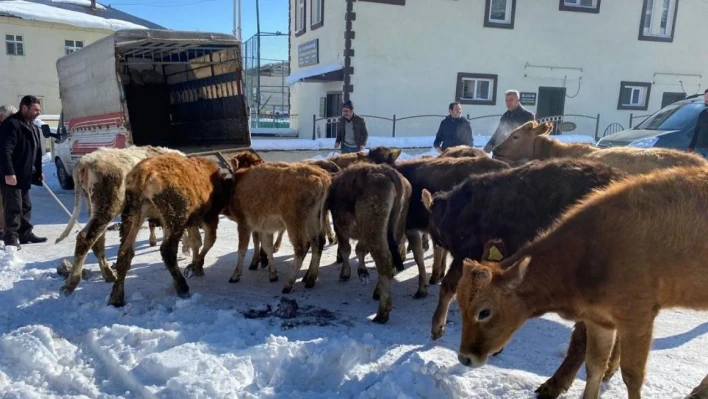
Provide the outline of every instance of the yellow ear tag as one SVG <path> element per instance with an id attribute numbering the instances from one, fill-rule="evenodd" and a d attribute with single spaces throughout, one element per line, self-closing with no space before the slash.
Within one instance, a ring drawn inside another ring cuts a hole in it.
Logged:
<path id="1" fill-rule="evenodd" d="M 503 256 L 496 246 L 492 246 L 489 251 L 488 260 L 497 261 L 503 260 Z"/>

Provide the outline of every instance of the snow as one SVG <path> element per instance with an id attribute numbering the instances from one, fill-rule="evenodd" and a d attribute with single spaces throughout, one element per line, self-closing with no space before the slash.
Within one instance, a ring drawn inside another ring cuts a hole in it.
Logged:
<path id="1" fill-rule="evenodd" d="M 24 19 L 55 23 L 65 24 L 83 28 L 107 29 L 116 31 L 122 29 L 147 29 L 144 26 L 121 20 L 113 19 L 109 19 L 54 7 L 47 5 L 19 0 L 13 0 L 11 1 L 0 1 L 0 13 L 10 15 Z M 62 0 L 64 2 L 78 3 L 79 2 L 84 3 L 80 0 L 74 0 L 70 1 Z"/>
<path id="2" fill-rule="evenodd" d="M 51 0 L 52 2 L 57 3 L 63 3 L 79 5 L 87 7 L 91 7 L 91 1 L 89 0 Z M 106 9 L 106 7 L 96 2 L 96 8 L 99 9 Z"/>
<path id="3" fill-rule="evenodd" d="M 217 241 L 206 260 L 204 277 L 188 278 L 192 298 L 180 299 L 175 295 L 171 279 L 161 262 L 158 248 L 149 247 L 147 227 L 140 231 L 133 266 L 126 281 L 126 306 L 118 309 L 106 305 L 112 285 L 101 281 L 95 257 L 90 253 L 86 262 L 94 277 L 84 281 L 70 298 L 58 293 L 63 281 L 54 271 L 61 261 L 73 253 L 74 239 L 52 244 L 68 219 L 43 187 L 32 190 L 34 232 L 49 237 L 48 243 L 23 246 L 20 251 L 0 250 L 0 398 L 385 398 L 532 398 L 534 389 L 547 379 L 561 363 L 573 324 L 550 314 L 530 321 L 520 329 L 502 353 L 480 369 L 468 369 L 458 363 L 456 353 L 460 338 L 460 316 L 457 304 L 452 305 L 446 334 L 439 342 L 429 339 L 430 320 L 438 298 L 439 286 L 431 286 L 429 297 L 418 300 L 411 298 L 417 287 L 417 270 L 409 253 L 404 271 L 396 275 L 392 290 L 393 308 L 389 322 L 383 326 L 371 323 L 378 302 L 371 300 L 376 274 L 371 257 L 366 257 L 372 280 L 367 287 L 355 280 L 339 283 L 334 246 L 326 246 L 316 287 L 306 290 L 299 280 L 291 294 L 281 295 L 284 273 L 293 260 L 293 250 L 286 236 L 277 257 L 281 278 L 277 283 L 269 283 L 266 270 L 246 271 L 238 284 L 227 283 L 235 265 L 236 225 L 224 218 L 220 224 Z M 655 336 L 643 392 L 646 398 L 684 398 L 708 372 L 708 314 L 683 310 L 662 310 L 655 324 Z M 69 210 L 73 205 L 73 192 L 60 190 L 50 158 L 44 156 L 46 181 Z M 603 398 L 626 398 L 626 389 L 618 372 L 603 388 Z M 585 383 L 584 368 L 562 398 L 579 398 Z M 119 241 L 118 231 L 107 231 L 108 262 L 114 262 Z M 277 311 L 283 298 L 297 301 L 296 317 L 290 318 Z M 432 263 L 432 251 L 426 252 L 426 263 Z M 189 260 L 179 259 L 183 268 Z M 79 221 L 86 224 L 84 211 Z"/>
<path id="4" fill-rule="evenodd" d="M 313 140 L 309 139 L 266 139 L 254 138 L 252 141 L 252 148 L 257 151 L 272 150 L 323 150 L 334 149 L 335 138 L 321 138 Z M 369 136 L 367 143 L 367 148 L 372 148 L 378 146 L 383 146 L 399 148 L 431 148 L 435 138 L 434 136 L 402 137 L 393 137 Z M 567 143 L 580 143 L 595 144 L 593 137 L 585 135 L 558 135 L 553 137 L 558 140 Z M 474 135 L 474 146 L 477 148 L 483 148 L 492 136 Z"/>
<path id="5" fill-rule="evenodd" d="M 318 65 L 292 74 L 287 77 L 285 83 L 290 86 L 300 81 L 300 80 L 336 71 L 343 69 L 343 64 L 338 62 L 328 64 Z"/>

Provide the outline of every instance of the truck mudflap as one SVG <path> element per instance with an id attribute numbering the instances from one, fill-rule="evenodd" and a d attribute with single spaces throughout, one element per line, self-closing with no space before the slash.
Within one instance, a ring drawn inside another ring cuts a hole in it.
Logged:
<path id="1" fill-rule="evenodd" d="M 196 152 L 186 152 L 187 156 L 192 157 L 200 157 L 208 159 L 215 161 L 219 164 L 222 169 L 226 169 L 233 174 L 234 172 L 230 162 L 231 157 L 238 152 L 247 151 L 258 154 L 252 148 L 248 147 L 244 147 L 240 148 L 234 148 L 215 150 Z"/>

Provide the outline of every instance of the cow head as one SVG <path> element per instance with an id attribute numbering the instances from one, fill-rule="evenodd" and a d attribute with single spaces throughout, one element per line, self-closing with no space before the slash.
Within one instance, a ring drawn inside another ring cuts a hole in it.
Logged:
<path id="1" fill-rule="evenodd" d="M 500 144 L 493 148 L 493 158 L 497 158 L 503 160 L 513 162 L 521 160 L 534 158 L 534 151 L 535 139 L 540 136 L 549 134 L 553 129 L 553 124 L 549 122 L 538 123 L 535 121 L 530 121 L 513 130 L 506 139 Z"/>
<path id="2" fill-rule="evenodd" d="M 378 164 L 383 164 L 394 165 L 401 153 L 401 149 L 393 149 L 386 147 L 381 146 L 370 149 L 367 154 L 357 153 L 357 161 L 362 162 Z"/>
<path id="3" fill-rule="evenodd" d="M 462 318 L 462 333 L 458 356 L 460 363 L 468 367 L 479 367 L 485 364 L 490 354 L 498 353 L 506 344 L 517 329 L 521 327 L 528 317 L 516 290 L 523 280 L 531 258 L 527 256 L 514 263 L 504 270 L 499 263 L 488 261 L 480 262 L 464 259 L 462 275 L 457 288 L 457 298 Z"/>
<path id="4" fill-rule="evenodd" d="M 236 153 L 231 160 L 231 164 L 234 171 L 259 165 L 265 163 L 265 162 L 259 155 L 254 152 L 250 151 L 241 151 Z"/>

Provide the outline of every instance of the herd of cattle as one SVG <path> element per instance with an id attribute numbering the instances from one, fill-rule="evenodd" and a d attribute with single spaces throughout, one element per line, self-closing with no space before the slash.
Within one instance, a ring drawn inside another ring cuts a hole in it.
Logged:
<path id="1" fill-rule="evenodd" d="M 517 129 L 495 148 L 493 157 L 471 147 L 454 147 L 435 157 L 396 162 L 401 150 L 377 147 L 367 153 L 347 154 L 326 160 L 294 162 L 265 162 L 252 150 L 236 153 L 227 173 L 214 161 L 159 147 L 133 147 L 126 149 L 101 149 L 82 158 L 75 168 L 76 198 L 73 217 L 57 242 L 67 237 L 79 214 L 82 192 L 86 197 L 91 219 L 77 236 L 74 259 L 62 290 L 70 295 L 79 284 L 89 248 L 97 256 L 104 280 L 114 283 L 109 302 L 116 307 L 124 305 L 124 282 L 131 265 L 136 237 L 146 218 L 151 223 L 150 245 L 156 245 L 155 226 L 164 229 L 160 252 L 180 297 L 190 296 L 186 276 L 204 276 L 204 258 L 215 242 L 220 215 L 238 223 L 238 261 L 229 282 L 236 283 L 241 277 L 250 239 L 255 247 L 249 269 L 267 266 L 270 282 L 279 279 L 273 257 L 286 230 L 296 255 L 282 291 L 291 292 L 309 250 L 312 258 L 303 279 L 306 289 L 315 286 L 326 235 L 337 246 L 341 280 L 350 279 L 350 239 L 357 240 L 358 277 L 368 279 L 364 258 L 370 252 L 379 273 L 373 299 L 380 301 L 374 322 L 386 323 L 392 310 L 391 281 L 410 249 L 419 271 L 419 283 L 415 298 L 427 297 L 428 284 L 442 283 L 437 307 L 432 319 L 432 337 L 438 340 L 444 333 L 449 306 L 456 295 L 462 314 L 462 334 L 458 357 L 463 365 L 474 367 L 484 364 L 488 356 L 499 353 L 515 331 L 529 319 L 551 311 L 576 322 L 566 357 L 554 375 L 535 391 L 542 398 L 556 398 L 570 387 L 584 361 L 588 372 L 584 398 L 599 398 L 600 386 L 620 368 L 630 398 L 639 398 L 651 343 L 654 320 L 660 309 L 677 307 L 708 310 L 708 161 L 697 155 L 669 149 L 599 148 L 584 144 L 564 144 L 550 137 L 553 124 L 530 121 Z M 110 221 L 121 215 L 119 250 L 114 274 L 105 257 L 105 232 Z M 429 236 L 433 244 L 434 262 L 429 280 L 426 275 L 424 252 Z M 177 263 L 179 241 L 193 260 L 182 274 Z M 693 393 L 694 397 L 708 398 L 708 376 Z M 453 260 L 445 273 L 447 252 Z"/>

